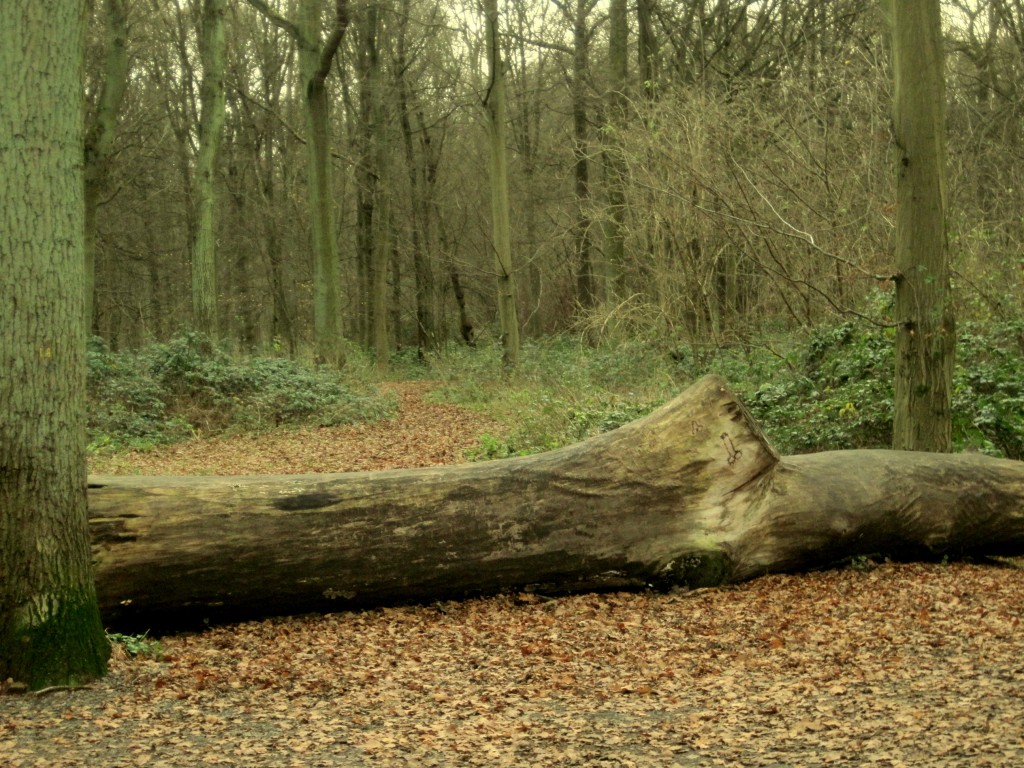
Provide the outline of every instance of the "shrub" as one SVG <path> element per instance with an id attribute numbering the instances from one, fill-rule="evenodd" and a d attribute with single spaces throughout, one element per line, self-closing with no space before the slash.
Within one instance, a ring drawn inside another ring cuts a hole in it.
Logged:
<path id="1" fill-rule="evenodd" d="M 792 368 L 779 366 L 769 381 L 754 388 L 738 386 L 738 392 L 777 450 L 786 455 L 840 449 L 889 447 L 891 443 L 893 411 L 892 385 L 894 366 L 893 342 L 884 329 L 870 328 L 852 323 L 817 329 L 795 354 L 796 363 Z"/>
<path id="2" fill-rule="evenodd" d="M 182 439 L 198 432 L 215 433 L 227 430 L 259 431 L 282 425 L 313 424 L 325 426 L 379 419 L 393 412 L 394 400 L 358 390 L 346 384 L 336 370 L 305 367 L 291 360 L 275 358 L 252 358 L 238 362 L 197 334 L 187 334 L 161 344 L 154 344 L 137 352 L 113 353 L 98 340 L 90 342 L 88 357 L 89 426 L 91 447 L 144 447 Z"/>
<path id="3" fill-rule="evenodd" d="M 759 385 L 737 385 L 737 390 L 776 448 L 783 453 L 801 453 L 834 449 L 890 447 L 893 415 L 894 339 L 892 330 L 845 323 L 817 329 L 795 355 L 796 364 L 791 368 L 779 366 L 768 381 Z M 967 323 L 959 334 L 952 397 L 954 450 L 975 450 L 998 456 L 1024 459 L 1024 323 L 989 324 L 985 328 Z"/>
<path id="4" fill-rule="evenodd" d="M 1019 460 L 1024 459 L 1024 321 L 991 325 L 985 330 L 973 324 L 966 324 L 960 332 L 958 348 L 959 362 L 957 367 L 953 393 L 954 437 L 960 448 L 967 448 Z"/>

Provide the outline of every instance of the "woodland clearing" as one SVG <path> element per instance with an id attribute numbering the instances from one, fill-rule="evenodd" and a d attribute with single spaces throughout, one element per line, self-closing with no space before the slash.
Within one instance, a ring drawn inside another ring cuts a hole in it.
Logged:
<path id="1" fill-rule="evenodd" d="M 1020 622 L 1024 607 L 1024 572 L 1014 564 L 899 564 L 861 559 L 840 570 L 764 577 L 735 587 L 673 592 L 588 594 L 554 599 L 534 594 L 261 621 L 163 638 L 134 657 L 116 645 L 109 677 L 86 688 L 0 697 L 0 766 L 453 766 L 457 765 L 660 766 L 1010 766 L 1024 761 L 1024 650 Z M 362 470 L 459 462 L 482 433 L 499 434 L 502 427 L 468 410 L 425 400 L 425 384 L 396 384 L 400 412 L 391 420 L 358 426 L 282 430 L 261 435 L 203 440 L 110 458 L 93 470 L 174 474 L 220 474 Z"/>

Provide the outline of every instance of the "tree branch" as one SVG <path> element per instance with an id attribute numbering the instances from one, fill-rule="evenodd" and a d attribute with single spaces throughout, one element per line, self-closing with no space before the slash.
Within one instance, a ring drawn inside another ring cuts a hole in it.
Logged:
<path id="1" fill-rule="evenodd" d="M 300 46 L 308 44 L 308 42 L 298 26 L 292 22 L 279 15 L 271 9 L 265 0 L 245 0 L 249 5 L 261 14 L 269 21 L 292 37 Z"/>
<path id="2" fill-rule="evenodd" d="M 323 83 L 328 74 L 335 55 L 344 37 L 349 25 L 348 6 L 347 0 L 336 0 L 335 7 L 335 23 L 321 53 L 319 66 L 317 71 L 313 78 Z"/>

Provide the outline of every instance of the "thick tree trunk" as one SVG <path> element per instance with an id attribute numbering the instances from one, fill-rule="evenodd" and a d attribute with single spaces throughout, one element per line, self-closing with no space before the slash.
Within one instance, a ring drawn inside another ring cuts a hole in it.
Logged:
<path id="1" fill-rule="evenodd" d="M 909 450 L 950 451 L 952 444 L 952 379 L 955 350 L 955 325 L 945 217 L 945 108 L 943 46 L 939 0 L 900 0 L 891 2 L 893 67 L 895 83 L 893 114 L 897 156 L 897 190 L 895 312 L 897 327 L 893 448 Z"/>
<path id="2" fill-rule="evenodd" d="M 855 555 L 881 552 L 905 557 L 1024 552 L 1024 463 L 980 457 L 880 451 L 845 451 L 779 459 L 722 380 L 709 376 L 648 417 L 576 445 L 535 456 L 453 467 L 305 476 L 201 478 L 94 477 L 89 487 L 99 598 L 108 625 L 134 629 L 163 629 L 274 614 L 337 610 L 400 601 L 426 601 L 514 589 L 533 589 L 547 593 L 675 585 L 704 586 L 738 581 L 768 572 L 821 566 Z"/>
<path id="3" fill-rule="evenodd" d="M 0 448 L 0 681 L 11 680 L 33 688 L 81 682 L 103 674 L 109 649 L 98 613 L 89 554 L 89 533 L 86 520 L 84 410 L 84 200 L 82 94 L 84 4 L 5 0 L 0 6 L 0 218 Z"/>

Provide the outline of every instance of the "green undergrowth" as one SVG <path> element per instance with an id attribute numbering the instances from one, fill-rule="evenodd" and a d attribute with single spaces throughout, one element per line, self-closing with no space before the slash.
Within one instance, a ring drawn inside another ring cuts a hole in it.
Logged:
<path id="1" fill-rule="evenodd" d="M 288 359 L 256 357 L 236 359 L 196 334 L 184 334 L 165 343 L 153 344 L 137 351 L 113 352 L 96 338 L 88 346 L 88 429 L 90 450 L 144 449 L 200 435 L 262 431 L 284 425 L 334 425 L 379 419 L 394 412 L 395 400 L 375 393 L 372 388 L 352 381 L 327 368 L 306 366 Z"/>
<path id="2" fill-rule="evenodd" d="M 761 344 L 697 350 L 656 339 L 641 339 L 591 348 L 565 336 L 523 343 L 523 364 L 512 376 L 504 376 L 497 347 L 454 348 L 429 363 L 427 377 L 440 381 L 435 397 L 478 409 L 509 426 L 502 435 L 484 435 L 469 459 L 486 459 L 528 454 L 556 448 L 616 427 L 644 415 L 706 373 L 722 374 L 760 424 L 773 446 L 783 454 L 890 446 L 893 414 L 894 337 L 891 329 L 848 322 L 822 326 L 806 336 L 791 336 Z M 1024 459 L 1024 322 L 983 325 L 964 323 L 959 333 L 953 398 L 955 450 Z"/>
<path id="3" fill-rule="evenodd" d="M 588 347 L 578 337 L 560 336 L 524 341 L 521 366 L 511 375 L 502 370 L 500 347 L 492 344 L 471 348 L 453 344 L 441 354 L 422 359 L 413 351 L 394 356 L 390 378 L 435 381 L 432 398 L 476 409 L 504 425 L 481 438 L 467 458 L 479 460 L 529 454 L 557 448 L 615 428 L 646 414 L 706 373 L 722 374 L 748 408 L 775 448 L 784 454 L 890 446 L 893 412 L 894 340 L 890 329 L 849 322 L 821 326 L 810 334 L 782 336 L 755 344 L 696 349 L 654 336 Z M 278 358 L 234 359 L 195 336 L 185 336 L 132 353 L 113 353 L 97 341 L 89 347 L 90 438 L 92 449 L 146 447 L 204 434 L 263 430 L 287 424 L 340 424 L 380 418 L 394 411 L 394 400 L 374 394 L 372 366 L 360 365 L 358 355 L 344 375 Z M 959 333 L 953 397 L 955 449 L 1024 459 L 1024 322 L 962 324 Z"/>
<path id="4" fill-rule="evenodd" d="M 482 435 L 479 445 L 467 458 L 478 460 L 530 454 L 553 449 L 617 427 L 643 416 L 680 389 L 671 362 L 656 346 L 642 340 L 596 348 L 584 346 L 576 338 L 559 336 L 524 341 L 521 366 L 509 376 L 501 368 L 500 349 L 492 346 L 474 348 L 453 347 L 427 364 L 430 378 L 440 383 L 432 396 L 440 400 L 474 408 L 509 426 L 502 435 Z"/>
<path id="5" fill-rule="evenodd" d="M 146 633 L 132 635 L 119 633 L 112 633 L 108 632 L 106 636 L 109 642 L 113 645 L 119 646 L 128 656 L 135 658 L 149 658 L 160 660 L 164 657 L 165 648 L 162 642 L 151 637 Z"/>
<path id="6" fill-rule="evenodd" d="M 894 331 L 850 322 L 818 329 L 762 382 L 746 378 L 736 390 L 779 451 L 789 454 L 841 449 L 890 447 L 893 419 Z M 952 399 L 954 449 L 1024 460 L 1024 323 L 1009 323 L 983 326 L 965 322 L 958 337 Z"/>

